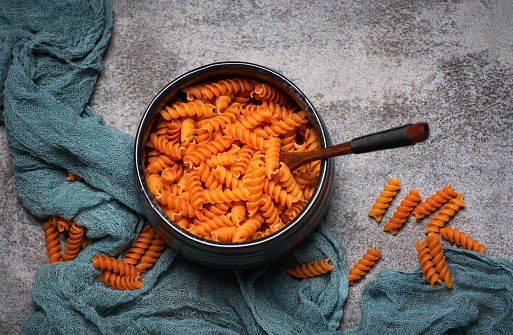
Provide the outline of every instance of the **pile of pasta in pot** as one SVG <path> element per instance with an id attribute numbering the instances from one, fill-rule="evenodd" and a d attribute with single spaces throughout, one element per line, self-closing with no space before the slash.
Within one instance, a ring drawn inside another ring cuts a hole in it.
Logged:
<path id="1" fill-rule="evenodd" d="M 186 87 L 183 91 L 183 100 L 172 101 L 160 111 L 160 116 L 155 127 L 152 131 L 146 148 L 145 176 L 149 189 L 165 213 L 182 228 L 202 238 L 222 242 L 241 242 L 262 238 L 279 230 L 296 217 L 310 199 L 319 178 L 320 161 L 313 162 L 293 171 L 279 161 L 280 151 L 310 151 L 320 148 L 318 135 L 309 122 L 306 112 L 299 109 L 285 94 L 269 84 L 245 78 L 233 78 Z"/>

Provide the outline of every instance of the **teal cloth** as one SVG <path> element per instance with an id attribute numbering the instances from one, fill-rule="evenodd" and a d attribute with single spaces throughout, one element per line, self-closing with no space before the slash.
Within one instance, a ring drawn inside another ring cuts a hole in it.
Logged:
<path id="1" fill-rule="evenodd" d="M 118 291 L 105 286 L 99 279 L 101 271 L 93 267 L 91 260 L 95 254 L 117 256 L 127 250 L 147 223 L 138 202 L 132 179 L 134 138 L 102 123 L 101 117 L 95 114 L 87 104 L 98 76 L 104 51 L 107 47 L 113 22 L 111 5 L 105 0 L 34 1 L 17 0 L 0 2 L 0 117 L 5 122 L 18 195 L 26 208 L 43 221 L 51 215 L 72 218 L 87 229 L 87 235 L 95 241 L 81 251 L 74 261 L 42 265 L 31 292 L 33 308 L 21 327 L 24 334 L 287 334 L 336 334 L 342 314 L 342 308 L 348 293 L 347 269 L 343 247 L 322 225 L 299 249 L 275 263 L 255 269 L 240 271 L 220 271 L 201 266 L 186 259 L 171 248 L 167 248 L 153 268 L 142 274 L 144 288 L 132 291 Z M 504 260 L 493 260 L 472 252 L 448 249 L 447 260 L 456 279 L 451 290 L 442 285 L 430 288 L 419 269 L 409 273 L 386 270 L 366 286 L 362 298 L 363 318 L 358 328 L 347 332 L 353 334 L 405 333 L 417 334 L 502 333 L 512 328 L 512 264 Z M 304 280 L 295 279 L 285 271 L 299 264 L 325 258 L 331 259 L 336 268 L 327 274 Z M 66 182 L 67 170 L 84 178 L 83 182 Z"/>

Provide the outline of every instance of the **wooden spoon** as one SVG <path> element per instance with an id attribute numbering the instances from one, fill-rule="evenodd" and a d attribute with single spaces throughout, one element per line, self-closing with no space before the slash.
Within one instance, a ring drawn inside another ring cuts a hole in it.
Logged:
<path id="1" fill-rule="evenodd" d="M 399 147 L 412 145 L 423 141 L 427 139 L 429 135 L 429 128 L 427 123 L 417 123 L 403 126 L 368 135 L 356 138 L 350 141 L 333 146 L 317 150 L 306 152 L 289 152 L 281 151 L 280 156 L 280 161 L 284 163 L 292 171 L 310 162 L 327 158 L 355 153 L 356 154 Z"/>

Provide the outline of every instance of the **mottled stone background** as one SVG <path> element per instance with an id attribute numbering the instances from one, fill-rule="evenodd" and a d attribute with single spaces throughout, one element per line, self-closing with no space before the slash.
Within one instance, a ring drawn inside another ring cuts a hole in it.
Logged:
<path id="1" fill-rule="evenodd" d="M 340 329 L 346 330 L 357 326 L 361 317 L 360 298 L 364 285 L 385 268 L 410 271 L 418 266 L 414 240 L 424 238 L 425 219 L 419 223 L 411 217 L 396 236 L 383 232 L 383 225 L 394 212 L 389 209 L 380 225 L 366 214 L 388 179 L 394 177 L 402 179 L 402 189 L 389 208 L 396 207 L 409 190 L 416 187 L 425 198 L 451 183 L 457 191 L 465 194 L 466 205 L 452 219 L 450 225 L 464 231 L 487 246 L 486 254 L 493 258 L 501 257 L 513 262 L 513 174 L 512 170 L 513 82 L 513 5 L 511 1 L 495 0 L 438 0 L 284 1 L 163 1 L 112 0 L 114 15 L 113 35 L 105 59 L 104 68 L 90 102 L 95 112 L 104 116 L 104 122 L 134 136 L 143 110 L 160 88 L 179 75 L 198 66 L 217 61 L 234 60 L 253 62 L 281 70 L 308 96 L 326 122 L 334 143 L 341 143 L 359 136 L 412 122 L 429 122 L 432 136 L 426 142 L 413 147 L 336 158 L 335 188 L 324 224 L 345 246 L 347 264 L 336 265 L 352 267 L 370 246 L 376 245 L 383 253 L 382 258 L 363 279 L 350 288 Z M 7 146 L 5 125 L 0 122 L 0 268 L 3 279 L 0 288 L 0 333 L 16 333 L 31 308 L 30 290 L 40 266 L 48 261 L 42 229 L 43 222 L 26 211 L 17 199 L 11 157 Z"/>

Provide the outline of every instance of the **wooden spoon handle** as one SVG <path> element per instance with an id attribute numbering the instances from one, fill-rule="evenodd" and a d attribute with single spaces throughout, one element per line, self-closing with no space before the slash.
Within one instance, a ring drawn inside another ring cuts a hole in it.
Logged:
<path id="1" fill-rule="evenodd" d="M 355 153 L 356 154 L 411 145 L 423 141 L 429 137 L 429 128 L 427 123 L 418 123 L 403 126 L 364 136 L 352 140 L 352 141 L 317 150 L 298 153 L 281 152 L 280 160 L 288 166 L 292 170 L 310 162 L 327 158 Z"/>
<path id="2" fill-rule="evenodd" d="M 417 123 L 403 126 L 368 135 L 353 139 L 350 143 L 351 152 L 356 154 L 405 146 L 411 145 L 425 140 L 429 135 L 429 128 L 427 123 Z"/>

